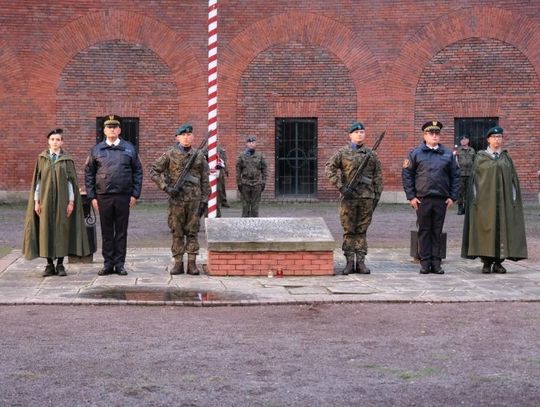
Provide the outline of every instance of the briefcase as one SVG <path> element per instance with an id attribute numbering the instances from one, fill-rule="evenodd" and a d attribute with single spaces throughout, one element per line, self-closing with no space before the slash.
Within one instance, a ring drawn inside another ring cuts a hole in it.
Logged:
<path id="1" fill-rule="evenodd" d="M 416 230 L 411 230 L 410 235 L 410 256 L 417 260 L 421 259 L 418 254 L 418 238 Z M 440 255 L 439 257 L 442 259 L 446 258 L 447 236 L 447 232 L 442 232 L 441 238 Z"/>

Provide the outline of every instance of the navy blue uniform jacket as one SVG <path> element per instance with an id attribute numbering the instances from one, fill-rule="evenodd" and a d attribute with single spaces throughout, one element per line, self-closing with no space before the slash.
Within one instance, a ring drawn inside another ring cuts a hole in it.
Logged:
<path id="1" fill-rule="evenodd" d="M 415 197 L 435 197 L 450 198 L 454 201 L 457 201 L 459 195 L 460 179 L 460 173 L 452 152 L 439 143 L 438 149 L 431 149 L 424 142 L 411 151 L 408 156 L 403 165 L 402 174 L 402 181 L 407 200 L 411 200 Z"/>

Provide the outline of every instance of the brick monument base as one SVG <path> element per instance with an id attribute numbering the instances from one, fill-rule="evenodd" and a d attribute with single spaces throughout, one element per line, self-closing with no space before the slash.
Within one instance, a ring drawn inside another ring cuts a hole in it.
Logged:
<path id="1" fill-rule="evenodd" d="M 208 248 L 208 258 L 207 267 L 209 275 L 230 276 L 258 276 L 271 274 L 277 276 L 281 275 L 286 276 L 334 275 L 333 262 L 333 251 L 336 243 L 322 218 L 215 218 L 206 220 L 206 228 Z"/>

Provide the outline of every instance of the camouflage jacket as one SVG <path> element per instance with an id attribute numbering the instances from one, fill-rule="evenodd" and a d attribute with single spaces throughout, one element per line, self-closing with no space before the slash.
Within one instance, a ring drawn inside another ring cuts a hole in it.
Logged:
<path id="1" fill-rule="evenodd" d="M 153 163 L 150 169 L 150 177 L 160 189 L 164 190 L 168 187 L 172 187 L 180 175 L 185 166 L 195 152 L 197 155 L 190 170 L 185 184 L 177 197 L 173 198 L 169 196 L 169 202 L 199 200 L 202 202 L 208 202 L 208 198 L 210 194 L 209 177 L 209 169 L 208 164 L 203 153 L 192 148 L 187 153 L 181 150 L 177 143 L 175 144 Z"/>
<path id="2" fill-rule="evenodd" d="M 471 147 L 465 149 L 460 146 L 457 150 L 456 155 L 457 163 L 460 169 L 461 176 L 470 176 L 475 156 L 475 150 Z"/>
<path id="3" fill-rule="evenodd" d="M 371 157 L 364 169 L 362 174 L 357 177 L 357 183 L 353 186 L 354 190 L 353 198 L 368 198 L 379 199 L 383 189 L 383 181 L 381 165 L 377 154 L 364 146 L 354 149 L 347 145 L 336 152 L 327 162 L 325 168 L 325 173 L 330 182 L 339 189 L 350 181 L 354 175 L 362 160 L 367 154 L 371 153 Z"/>
<path id="4" fill-rule="evenodd" d="M 238 156 L 236 164 L 236 177 L 237 185 L 248 185 L 252 186 L 265 184 L 268 176 L 267 164 L 262 154 L 262 153 L 256 151 L 252 154 L 250 154 L 245 151 Z"/>

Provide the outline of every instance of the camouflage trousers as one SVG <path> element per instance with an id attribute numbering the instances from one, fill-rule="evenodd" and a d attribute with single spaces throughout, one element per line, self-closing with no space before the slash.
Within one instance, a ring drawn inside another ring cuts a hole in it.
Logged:
<path id="1" fill-rule="evenodd" d="M 366 234 L 372 219 L 373 211 L 373 199 L 369 198 L 361 198 L 350 200 L 342 199 L 340 205 L 340 219 L 343 230 L 343 240 L 342 249 L 345 255 L 355 253 L 358 257 L 363 259 L 367 252 L 368 248 Z"/>
<path id="2" fill-rule="evenodd" d="M 463 176 L 461 177 L 460 178 L 461 182 L 460 187 L 460 191 L 458 200 L 458 204 L 460 205 L 464 205 L 467 201 L 468 190 L 468 186 L 469 176 Z"/>
<path id="3" fill-rule="evenodd" d="M 262 189 L 261 185 L 242 185 L 240 188 L 240 193 L 242 205 L 242 217 L 259 217 L 259 206 L 261 199 Z"/>
<path id="4" fill-rule="evenodd" d="M 192 254 L 198 254 L 199 249 L 198 234 L 200 226 L 200 217 L 198 216 L 199 200 L 170 203 L 169 210 L 169 223 L 173 236 L 171 250 L 173 257 L 181 256 L 185 253 Z"/>

